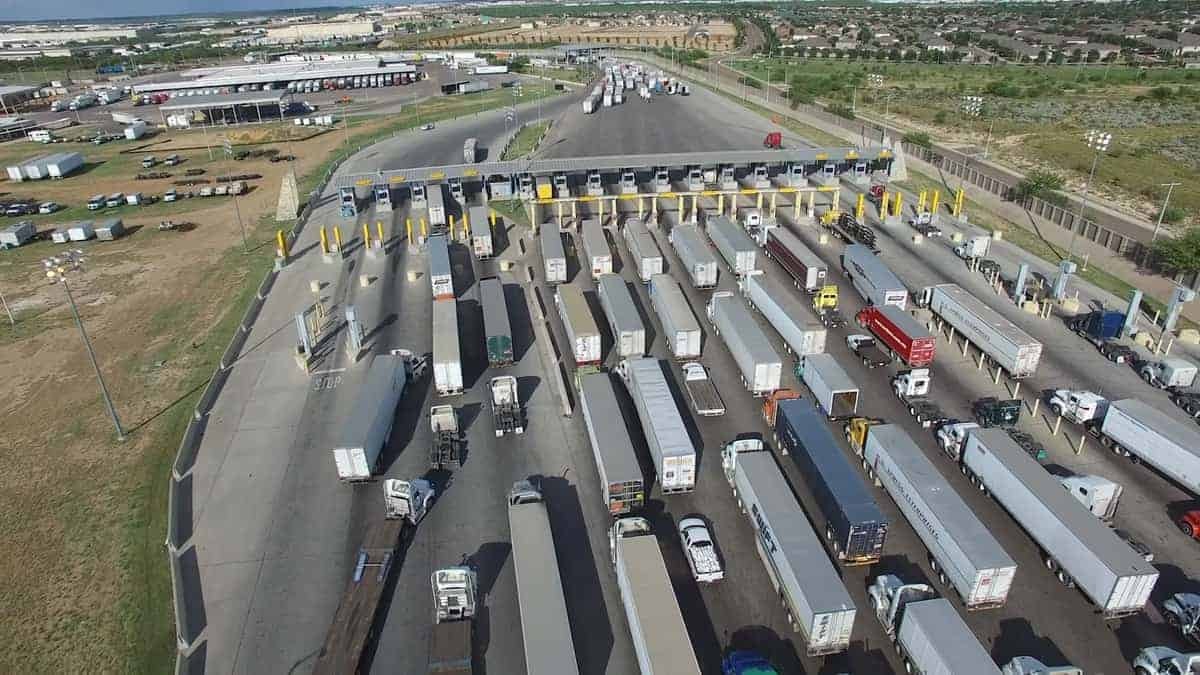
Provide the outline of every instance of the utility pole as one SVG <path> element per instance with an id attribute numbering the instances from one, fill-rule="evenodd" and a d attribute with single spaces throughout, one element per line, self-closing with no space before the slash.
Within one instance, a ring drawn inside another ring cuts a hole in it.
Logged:
<path id="1" fill-rule="evenodd" d="M 1172 182 L 1174 183 L 1162 184 L 1159 187 L 1168 187 L 1168 190 L 1154 229 L 1152 237 L 1152 242 L 1156 240 L 1163 222 L 1169 203 L 1173 188 L 1182 184 L 1178 182 Z"/>
<path id="2" fill-rule="evenodd" d="M 1094 157 L 1088 179 L 1084 186 L 1081 196 L 1081 203 L 1078 216 L 1079 223 L 1073 224 L 1067 261 L 1073 260 L 1075 242 L 1078 232 L 1084 221 L 1084 214 L 1088 201 L 1088 191 L 1093 180 L 1101 154 L 1106 151 L 1112 139 L 1112 134 L 1091 129 L 1086 137 L 1088 147 L 1095 151 Z"/>

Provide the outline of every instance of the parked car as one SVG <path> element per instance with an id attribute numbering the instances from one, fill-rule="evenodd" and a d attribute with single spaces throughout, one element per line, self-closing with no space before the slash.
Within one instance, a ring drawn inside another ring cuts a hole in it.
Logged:
<path id="1" fill-rule="evenodd" d="M 1200 508 L 1194 508 L 1181 512 L 1176 519 L 1176 523 L 1181 532 L 1194 539 L 1200 539 Z"/>
<path id="2" fill-rule="evenodd" d="M 430 122 L 423 124 L 421 128 L 423 130 L 433 130 L 435 127 L 434 123 Z"/>
<path id="3" fill-rule="evenodd" d="M 55 212 L 61 208 L 56 202 L 46 202 L 41 204 L 38 208 L 38 214 L 51 214 Z"/>
<path id="4" fill-rule="evenodd" d="M 34 207 L 29 204 L 11 204 L 5 209 L 4 214 L 7 216 L 22 216 L 29 215 L 34 213 Z"/>
<path id="5" fill-rule="evenodd" d="M 708 583 L 721 580 L 724 576 L 723 566 L 717 554 L 713 540 L 706 524 L 702 519 L 694 517 L 680 519 L 679 526 L 679 532 L 684 551 L 693 576 L 696 581 Z"/>
<path id="6" fill-rule="evenodd" d="M 1140 541 L 1136 539 L 1127 531 L 1119 528 L 1114 528 L 1114 533 L 1128 544 L 1136 553 L 1144 558 L 1148 562 L 1154 562 L 1154 555 L 1150 548 Z"/>

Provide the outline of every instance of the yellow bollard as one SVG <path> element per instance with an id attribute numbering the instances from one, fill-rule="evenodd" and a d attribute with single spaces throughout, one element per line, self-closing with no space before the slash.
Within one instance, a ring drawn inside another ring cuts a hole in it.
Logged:
<path id="1" fill-rule="evenodd" d="M 600 199 L 598 202 L 598 217 L 601 222 L 603 222 L 604 214 L 604 199 Z"/>
<path id="2" fill-rule="evenodd" d="M 643 216 L 644 208 L 644 203 L 643 199 L 639 195 L 637 202 L 637 209 L 638 217 L 640 220 Z"/>
<path id="3" fill-rule="evenodd" d="M 410 242 L 412 241 L 412 218 L 406 218 L 406 224 L 405 222 L 406 230 L 406 240 Z"/>
<path id="4" fill-rule="evenodd" d="M 865 210 L 865 195 L 860 193 L 857 197 L 855 212 L 856 220 L 861 223 L 864 222 Z"/>
<path id="5" fill-rule="evenodd" d="M 329 254 L 330 252 L 328 244 L 328 239 L 326 231 L 324 227 L 322 226 L 319 231 L 320 238 L 320 242 L 322 254 Z"/>
<path id="6" fill-rule="evenodd" d="M 449 240 L 454 242 L 455 238 L 455 216 L 451 214 L 448 219 L 449 221 L 448 225 L 449 227 Z"/>
<path id="7" fill-rule="evenodd" d="M 961 216 L 965 200 L 965 191 L 963 188 L 959 188 L 955 194 L 954 204 L 952 210 L 954 216 Z"/>
<path id="8" fill-rule="evenodd" d="M 558 222 L 561 228 L 563 218 L 563 202 L 556 202 L 556 213 Z M 574 205 L 572 202 L 572 216 L 574 219 Z"/>
<path id="9" fill-rule="evenodd" d="M 658 201 L 659 201 L 657 197 L 651 197 L 651 217 L 657 220 L 658 210 Z"/>
<path id="10" fill-rule="evenodd" d="M 934 190 L 932 197 L 930 208 L 930 212 L 936 214 L 938 210 L 940 201 L 940 190 Z"/>
<path id="11" fill-rule="evenodd" d="M 725 197 L 724 193 L 720 193 L 722 194 L 718 194 L 718 207 L 717 212 L 723 214 L 724 212 L 724 197 Z"/>
<path id="12" fill-rule="evenodd" d="M 684 199 L 682 195 L 679 195 L 677 201 L 677 208 L 678 218 L 682 219 L 684 208 Z"/>
<path id="13" fill-rule="evenodd" d="M 810 191 L 808 195 L 808 200 L 807 215 L 811 218 L 815 217 L 815 191 Z"/>
<path id="14" fill-rule="evenodd" d="M 902 211 L 902 205 L 903 193 L 897 192 L 894 199 L 893 204 L 893 210 L 892 215 L 897 216 L 901 216 L 903 212 Z"/>
<path id="15" fill-rule="evenodd" d="M 777 199 L 778 193 L 772 192 L 771 194 L 769 216 L 774 219 L 776 215 L 777 203 Z"/>
<path id="16" fill-rule="evenodd" d="M 763 204 L 763 193 L 758 191 L 756 198 L 756 208 L 761 211 Z"/>
<path id="17" fill-rule="evenodd" d="M 494 210 L 490 210 L 490 222 L 493 227 L 496 225 L 497 216 L 495 211 Z"/>
<path id="18" fill-rule="evenodd" d="M 334 226 L 333 229 L 334 244 L 338 253 L 342 253 L 342 243 L 340 230 L 340 226 Z"/>
<path id="19" fill-rule="evenodd" d="M 288 255 L 286 240 L 282 230 L 277 230 L 276 240 L 277 246 L 277 256 L 286 259 Z"/>
<path id="20" fill-rule="evenodd" d="M 362 225 L 363 243 L 363 247 L 367 249 L 371 248 L 371 242 L 369 225 L 365 221 Z"/>
<path id="21" fill-rule="evenodd" d="M 424 216 L 419 217 L 419 222 L 422 241 L 427 238 L 427 227 L 426 222 Z"/>
<path id="22" fill-rule="evenodd" d="M 918 199 L 917 212 L 920 213 L 924 212 L 928 197 L 928 190 L 922 190 L 919 192 Z"/>
<path id="23" fill-rule="evenodd" d="M 794 221 L 798 221 L 800 218 L 800 212 L 803 201 L 803 197 L 797 194 L 797 198 L 793 200 L 793 213 L 792 217 Z"/>
<path id="24" fill-rule="evenodd" d="M 377 221 L 377 244 L 381 249 L 383 246 L 384 238 L 382 221 Z"/>

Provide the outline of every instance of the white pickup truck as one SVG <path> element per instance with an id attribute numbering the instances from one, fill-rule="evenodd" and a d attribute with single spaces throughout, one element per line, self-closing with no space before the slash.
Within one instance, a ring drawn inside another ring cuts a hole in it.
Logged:
<path id="1" fill-rule="evenodd" d="M 725 414 L 726 409 L 716 388 L 703 365 L 695 361 L 682 364 L 685 387 L 694 409 L 697 414 L 703 416 L 719 416 Z"/>
<path id="2" fill-rule="evenodd" d="M 704 521 L 700 518 L 690 517 L 682 519 L 679 523 L 679 531 L 682 544 L 694 578 L 697 582 L 706 583 L 715 582 L 724 579 L 724 571 L 709 531 Z"/>

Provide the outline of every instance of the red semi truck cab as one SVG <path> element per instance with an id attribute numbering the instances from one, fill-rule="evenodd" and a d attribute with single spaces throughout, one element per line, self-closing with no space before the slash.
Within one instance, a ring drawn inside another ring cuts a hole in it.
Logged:
<path id="1" fill-rule="evenodd" d="M 771 149 L 782 149 L 782 136 L 781 132 L 769 132 L 764 139 L 764 147 Z"/>
<path id="2" fill-rule="evenodd" d="M 882 343 L 909 366 L 916 368 L 925 367 L 933 362 L 936 343 L 935 337 L 915 319 L 904 311 L 892 305 L 868 306 L 855 315 L 858 324 L 867 329 Z"/>

